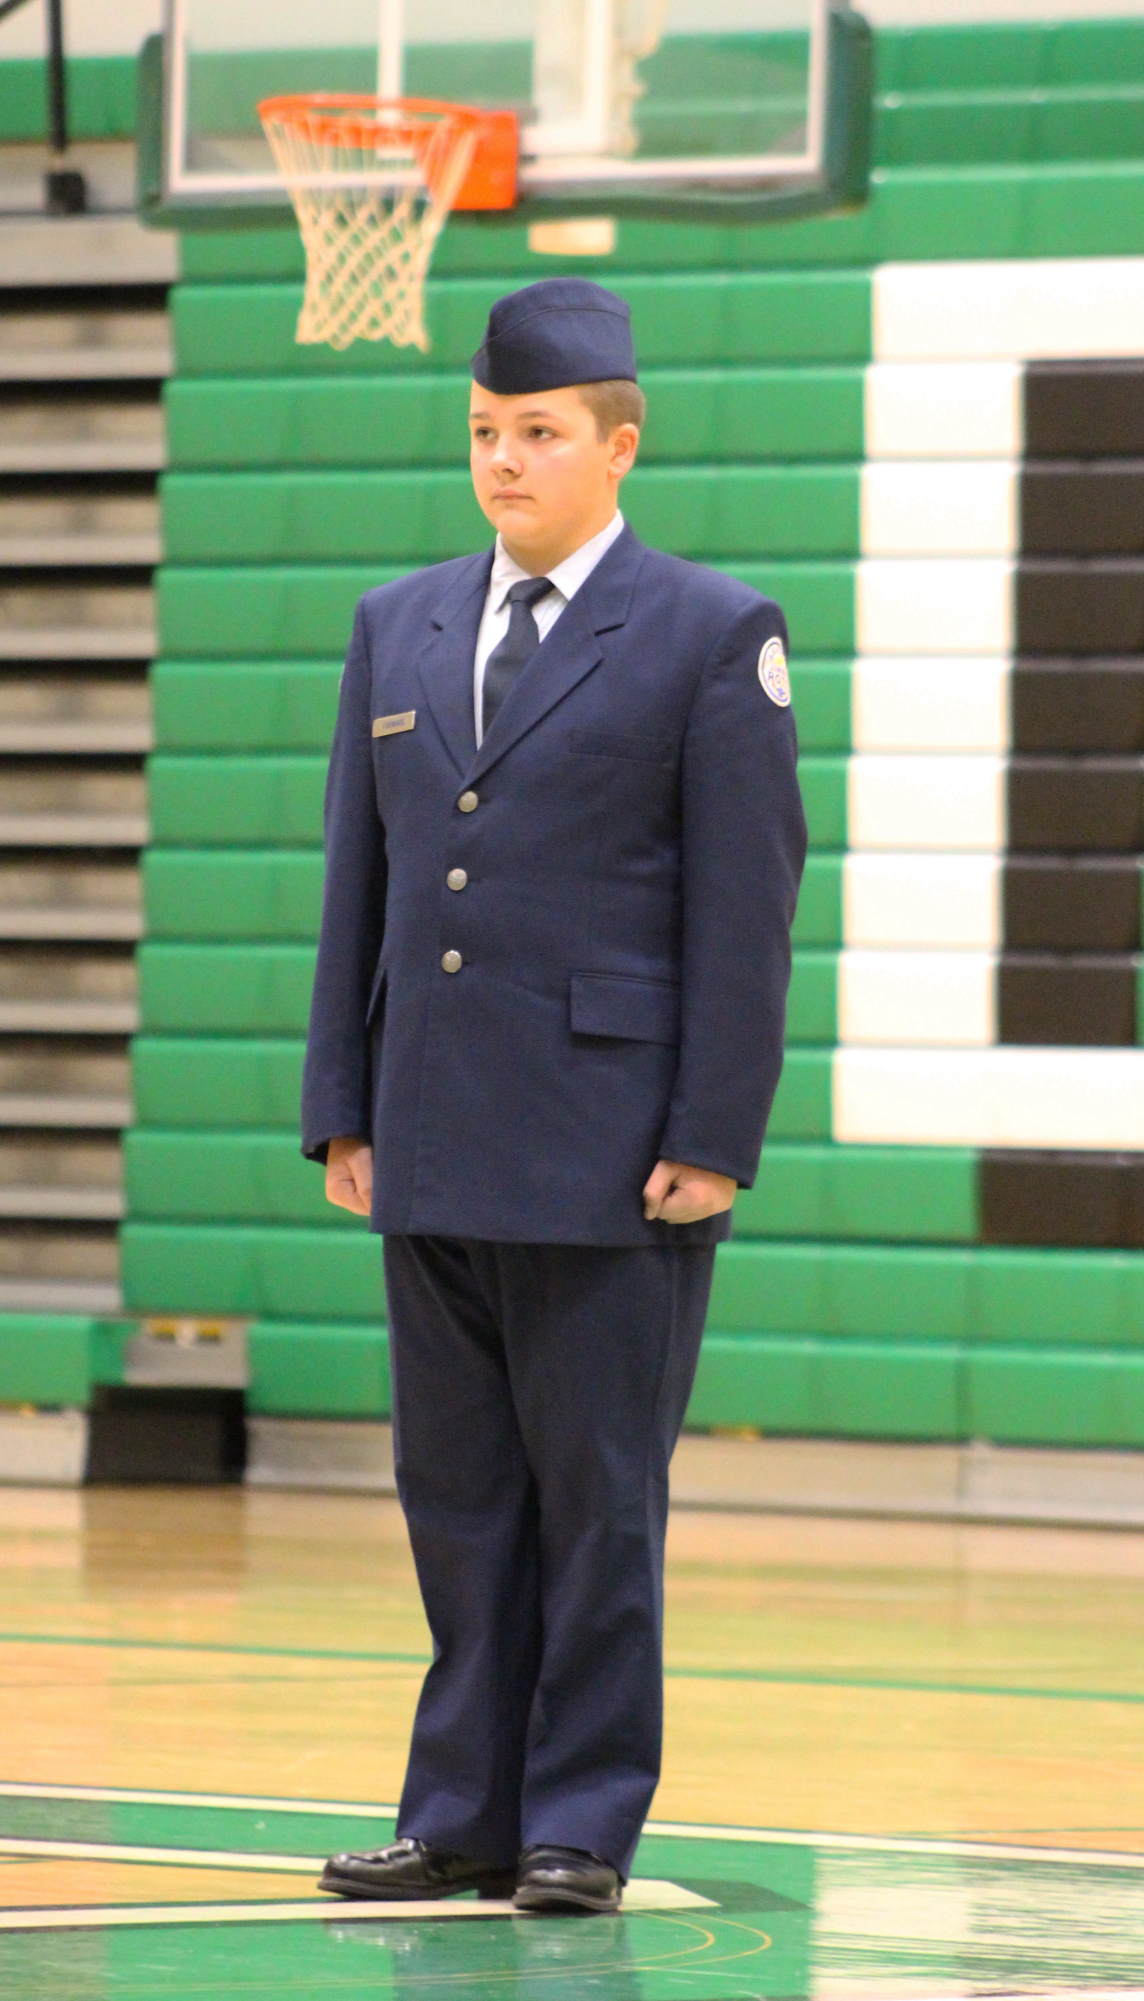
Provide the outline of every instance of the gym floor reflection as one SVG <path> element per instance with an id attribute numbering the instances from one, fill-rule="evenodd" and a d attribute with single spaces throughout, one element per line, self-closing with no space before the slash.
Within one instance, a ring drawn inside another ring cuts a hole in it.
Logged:
<path id="1" fill-rule="evenodd" d="M 664 1775 L 622 1918 L 512 1919 L 458 1899 L 439 1915 L 400 1915 L 318 1899 L 313 1868 L 333 1847 L 373 1845 L 388 1836 L 427 1639 L 397 1505 L 364 1497 L 179 1490 L 60 1492 L 0 1489 L 0 1552 L 5 1602 L 0 1639 L 0 1998 L 350 1996 L 550 2001 L 789 2001 L 799 1995 L 917 2001 L 974 1994 L 1144 1989 L 1144 1535 L 686 1513 L 672 1517 L 667 1584 L 668 1727 Z"/>

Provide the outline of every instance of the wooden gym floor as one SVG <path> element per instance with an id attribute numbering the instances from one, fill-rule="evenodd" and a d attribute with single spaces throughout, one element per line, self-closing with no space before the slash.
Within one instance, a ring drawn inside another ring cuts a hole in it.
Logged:
<path id="1" fill-rule="evenodd" d="M 389 1834 L 427 1642 L 399 1508 L 376 1499 L 218 1490 L 51 1491 L 0 1489 L 0 1724 L 0 1996 L 15 2001 L 189 2001 L 336 1996 L 345 2001 L 794 2001 L 795 1996 L 925 2001 L 982 1993 L 1144 1992 L 1144 1535 L 677 1512 L 668 1555 L 666 1770 L 621 1919 L 464 1921 L 471 1899 L 420 1917 L 318 1900 L 313 1868 L 330 1848 L 375 1845 Z"/>

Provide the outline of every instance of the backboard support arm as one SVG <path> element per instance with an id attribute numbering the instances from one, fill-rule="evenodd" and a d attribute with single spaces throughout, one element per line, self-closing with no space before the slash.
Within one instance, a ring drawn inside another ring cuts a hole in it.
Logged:
<path id="1" fill-rule="evenodd" d="M 392 100 L 401 97 L 403 88 L 404 0 L 379 0 L 377 94 L 381 99 Z"/>

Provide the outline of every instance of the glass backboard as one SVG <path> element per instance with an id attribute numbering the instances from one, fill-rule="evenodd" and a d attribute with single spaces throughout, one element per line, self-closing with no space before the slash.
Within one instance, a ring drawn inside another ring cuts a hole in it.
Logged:
<path id="1" fill-rule="evenodd" d="M 736 207 L 783 198 L 804 208 L 863 198 L 869 90 L 868 33 L 843 0 L 167 0 L 162 97 L 162 205 L 177 208 L 272 204 L 286 197 L 258 120 L 258 100 L 285 92 L 359 92 L 436 98 L 516 112 L 520 123 L 519 207 L 529 216 L 705 203 Z"/>

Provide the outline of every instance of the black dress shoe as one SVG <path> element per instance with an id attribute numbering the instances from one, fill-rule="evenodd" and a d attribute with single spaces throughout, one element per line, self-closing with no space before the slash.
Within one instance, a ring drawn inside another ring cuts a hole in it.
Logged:
<path id="1" fill-rule="evenodd" d="M 481 1897 L 509 1899 L 513 1894 L 517 1873 L 434 1848 L 414 1839 L 403 1839 L 377 1851 L 337 1854 L 327 1862 L 318 1888 L 341 1896 L 366 1900 L 434 1900 L 476 1889 Z"/>
<path id="2" fill-rule="evenodd" d="M 619 1910 L 622 1887 L 618 1872 L 609 1864 L 588 1851 L 549 1845 L 539 1845 L 524 1851 L 518 1869 L 514 1904 L 517 1909 L 531 1911 L 611 1912 Z"/>

